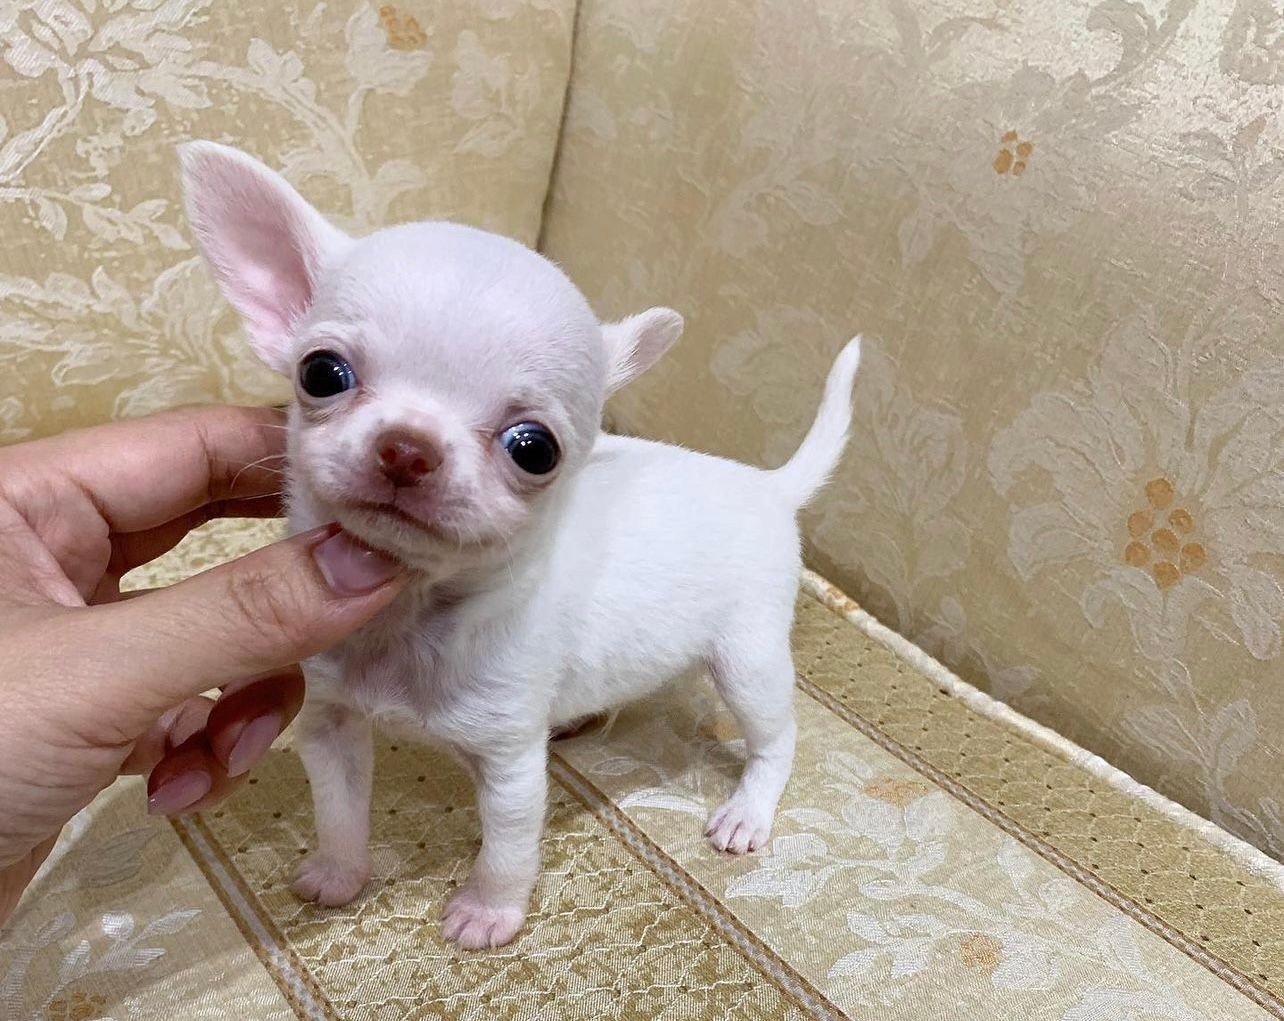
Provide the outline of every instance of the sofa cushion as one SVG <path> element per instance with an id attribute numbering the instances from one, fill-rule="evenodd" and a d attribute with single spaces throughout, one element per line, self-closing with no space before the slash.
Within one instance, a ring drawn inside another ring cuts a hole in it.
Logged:
<path id="1" fill-rule="evenodd" d="M 317 1018 L 853 1018 L 1087 1019 L 1123 1017 L 1253 1019 L 1284 1015 L 1284 867 L 957 680 L 927 655 L 885 629 L 820 578 L 807 575 L 795 619 L 799 756 L 767 850 L 740 858 L 715 854 L 701 836 L 705 816 L 733 784 L 744 752 L 735 727 L 703 677 L 687 678 L 624 712 L 613 724 L 555 744 L 543 870 L 527 928 L 513 946 L 481 954 L 462 953 L 440 941 L 438 913 L 476 854 L 478 824 L 468 779 L 446 754 L 385 740 L 378 744 L 372 824 L 373 881 L 351 906 L 329 910 L 298 902 L 287 889 L 291 868 L 314 839 L 305 776 L 294 754 L 275 750 L 234 798 L 215 810 L 172 822 L 146 818 L 139 782 L 123 780 L 73 823 L 0 939 L 8 1007 L 22 1017 L 150 1016 L 182 1001 L 185 1017 Z M 275 525 L 223 523 L 191 536 L 176 553 L 132 578 L 134 584 L 164 584 L 271 538 Z"/>
<path id="2" fill-rule="evenodd" d="M 0 53 L 6 75 L 0 122 L 0 355 L 0 443 L 187 402 L 223 400 L 266 402 L 281 397 L 281 385 L 256 362 L 190 243 L 181 215 L 175 145 L 204 136 L 239 146 L 277 167 L 341 225 L 358 232 L 405 219 L 448 216 L 534 241 L 555 148 L 569 64 L 573 0 L 423 5 L 348 0 L 326 3 L 253 4 L 171 0 L 165 3 L 11 4 L 0 17 Z"/>
<path id="3" fill-rule="evenodd" d="M 573 86 L 543 242 L 608 316 L 664 302 L 688 314 L 688 336 L 612 406 L 619 427 L 772 466 L 791 454 L 811 420 L 828 364 L 851 333 L 867 334 L 851 453 L 808 519 L 810 560 L 889 624 L 935 652 L 964 677 L 1284 859 L 1284 703 L 1279 694 L 1284 661 L 1284 403 L 1280 211 L 1284 206 L 1284 129 L 1276 105 L 1283 78 L 1278 5 L 1015 0 L 987 5 L 945 0 L 768 0 L 749 6 L 582 0 Z"/>

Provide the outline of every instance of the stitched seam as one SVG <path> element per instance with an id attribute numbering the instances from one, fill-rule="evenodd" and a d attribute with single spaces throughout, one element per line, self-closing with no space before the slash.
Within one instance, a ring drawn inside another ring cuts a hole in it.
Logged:
<path id="1" fill-rule="evenodd" d="M 258 903 L 257 899 L 245 885 L 242 877 L 202 818 L 198 815 L 190 818 L 174 817 L 169 820 L 182 843 L 246 941 L 301 1021 L 342 1021 L 340 1016 L 304 965 L 291 948 L 285 936 Z M 255 932 L 255 923 L 276 945 L 275 949 L 265 945 L 259 932 Z M 238 897 L 255 916 L 252 921 L 237 902 Z M 313 1003 L 307 1003 L 299 994 L 298 989 L 304 989 Z M 228 880 L 234 886 L 236 897 L 227 887 Z"/>
<path id="2" fill-rule="evenodd" d="M 755 934 L 648 835 L 596 786 L 558 753 L 550 755 L 550 769 L 560 785 L 590 810 L 632 854 L 652 871 L 666 887 L 691 907 L 716 931 L 735 947 L 747 961 L 790 1001 L 810 1016 L 828 1021 L 843 1021 L 847 1016 Z"/>
<path id="3" fill-rule="evenodd" d="M 535 244 L 535 249 L 543 254 L 545 247 L 547 222 L 561 163 L 573 82 L 575 77 L 576 55 L 580 40 L 582 0 L 576 0 L 572 21 L 567 59 L 567 70 L 552 157 L 547 174 L 545 190 L 540 206 L 539 220 Z"/>
<path id="4" fill-rule="evenodd" d="M 1234 966 L 1201 947 L 1173 926 L 1154 915 L 1056 847 L 1044 841 L 961 782 L 905 747 L 818 686 L 800 677 L 797 681 L 798 687 L 815 701 L 964 805 L 970 808 L 1074 880 L 1137 922 L 1257 1004 L 1280 1018 L 1284 1018 L 1284 1003 Z"/>

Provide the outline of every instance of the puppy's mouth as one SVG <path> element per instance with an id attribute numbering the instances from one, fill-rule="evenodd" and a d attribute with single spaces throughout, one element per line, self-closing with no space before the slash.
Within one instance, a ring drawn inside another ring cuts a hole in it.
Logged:
<path id="1" fill-rule="evenodd" d="M 416 516 L 393 503 L 387 502 L 360 501 L 352 504 L 353 508 L 368 514 L 391 519 L 397 522 L 438 541 L 446 541 L 452 538 L 439 525 Z"/>

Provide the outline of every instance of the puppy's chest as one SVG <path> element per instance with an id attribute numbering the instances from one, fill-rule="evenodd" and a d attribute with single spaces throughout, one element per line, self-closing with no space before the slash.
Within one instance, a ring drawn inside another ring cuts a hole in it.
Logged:
<path id="1" fill-rule="evenodd" d="M 374 623 L 349 639 L 330 654 L 342 699 L 382 724 L 438 732 L 449 725 L 451 717 L 459 714 L 461 704 L 469 699 L 485 666 L 482 657 L 468 655 L 469 645 L 452 615 L 446 614 L 426 619 L 402 619 Z"/>

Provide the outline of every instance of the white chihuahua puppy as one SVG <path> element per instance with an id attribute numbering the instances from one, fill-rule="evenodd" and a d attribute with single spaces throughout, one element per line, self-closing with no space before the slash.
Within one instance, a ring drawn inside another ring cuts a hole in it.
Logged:
<path id="1" fill-rule="evenodd" d="M 331 225 L 275 172 L 236 150 L 201 141 L 183 147 L 182 162 L 189 220 L 225 296 L 240 314 L 253 349 L 269 366 L 293 380 L 297 396 L 289 417 L 289 522 L 295 531 L 331 522 L 408 566 L 414 581 L 389 609 L 337 648 L 304 664 L 308 699 L 295 727 L 314 802 L 319 847 L 301 862 L 292 888 L 303 898 L 340 906 L 356 896 L 369 877 L 368 819 L 372 780 L 372 725 L 445 744 L 460 757 L 476 783 L 483 842 L 469 879 L 444 908 L 443 935 L 467 948 L 504 945 L 518 933 L 536 877 L 547 790 L 546 758 L 550 731 L 645 695 L 694 665 L 704 664 L 744 733 L 748 759 L 736 789 L 708 820 L 707 835 L 716 849 L 740 854 L 763 846 L 792 766 L 795 738 L 790 632 L 800 570 L 797 511 L 826 482 L 846 443 L 860 340 L 844 348 L 830 374 L 817 418 L 793 459 L 775 472 L 600 431 L 605 397 L 650 367 L 682 332 L 682 317 L 663 307 L 601 325 L 580 292 L 553 263 L 512 240 L 445 222 L 414 223 L 353 239 Z"/>

